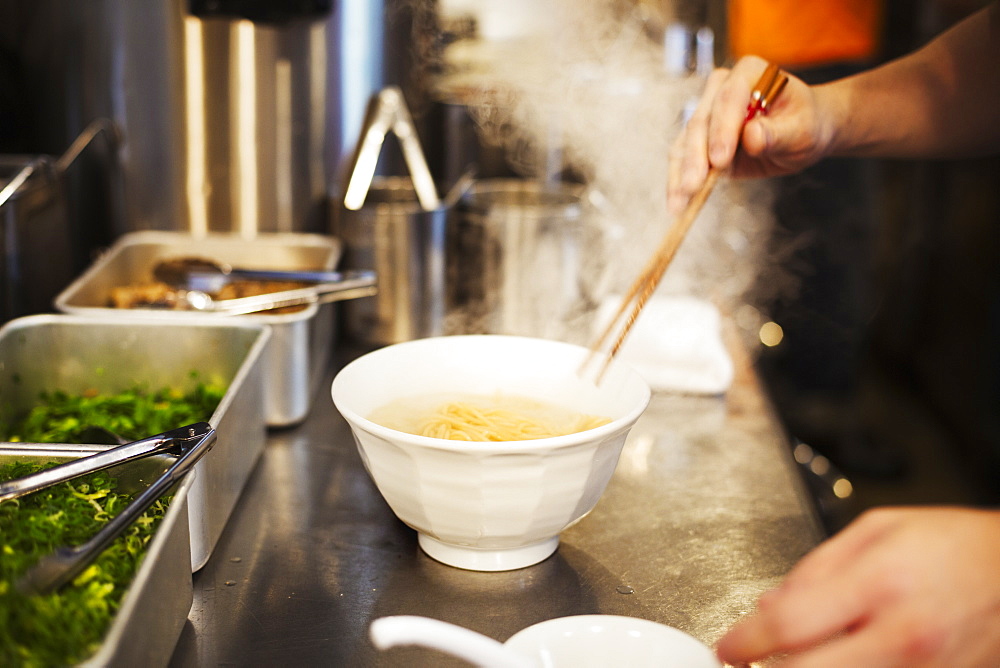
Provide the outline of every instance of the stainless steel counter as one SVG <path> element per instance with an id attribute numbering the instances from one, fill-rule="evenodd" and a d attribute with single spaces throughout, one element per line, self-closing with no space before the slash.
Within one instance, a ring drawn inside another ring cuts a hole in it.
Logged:
<path id="1" fill-rule="evenodd" d="M 746 363 L 740 363 L 734 388 L 722 399 L 657 394 L 631 434 L 607 492 L 590 515 L 564 533 L 557 553 L 542 563 L 521 570 L 496 573 L 469 572 L 442 565 L 419 551 L 415 533 L 395 518 L 365 473 L 347 425 L 333 407 L 325 382 L 306 421 L 296 428 L 272 432 L 265 452 L 207 566 L 194 576 L 194 604 L 170 666 L 263 665 L 327 666 L 465 665 L 434 651 L 411 647 L 377 652 L 366 637 L 371 619 L 396 613 L 425 615 L 466 626 L 503 641 L 527 625 L 558 616 L 597 613 L 636 616 L 675 626 L 711 644 L 822 537 L 822 529 L 773 414 Z"/>

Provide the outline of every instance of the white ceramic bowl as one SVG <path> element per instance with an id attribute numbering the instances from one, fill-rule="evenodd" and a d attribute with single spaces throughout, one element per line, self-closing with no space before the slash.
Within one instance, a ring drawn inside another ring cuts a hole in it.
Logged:
<path id="1" fill-rule="evenodd" d="M 633 668 L 721 668 L 721 664 L 710 648 L 691 636 L 675 628 L 644 619 L 611 615 L 579 615 L 548 620 L 523 629 L 505 642 L 504 646 L 517 654 L 537 660 L 538 665 L 553 668 L 599 666 L 626 666 Z"/>
<path id="2" fill-rule="evenodd" d="M 640 618 L 611 615 L 580 615 L 549 619 L 519 631 L 503 643 L 467 628 L 432 618 L 402 615 L 377 618 L 370 626 L 369 635 L 374 645 L 383 650 L 397 646 L 421 646 L 445 652 L 477 666 L 490 666 L 496 668 L 578 668 L 620 666 L 631 668 L 722 668 L 711 649 L 695 638 L 675 628 Z"/>
<path id="3" fill-rule="evenodd" d="M 418 532 L 418 542 L 425 552 L 442 563 L 473 570 L 496 571 L 521 568 L 544 560 L 556 550 L 560 533 L 588 513 L 596 504 L 614 471 L 627 434 L 649 403 L 650 388 L 634 370 L 618 362 L 610 364 L 599 385 L 577 373 L 588 351 L 580 346 L 549 340 L 493 335 L 433 337 L 392 345 L 365 355 L 346 365 L 332 381 L 333 402 L 350 425 L 366 469 L 396 516 Z M 396 399 L 430 394 L 481 395 L 499 392 L 552 402 L 585 413 L 607 416 L 613 421 L 598 428 L 565 436 L 525 441 L 473 443 L 418 436 L 383 427 L 366 418 L 377 409 Z"/>

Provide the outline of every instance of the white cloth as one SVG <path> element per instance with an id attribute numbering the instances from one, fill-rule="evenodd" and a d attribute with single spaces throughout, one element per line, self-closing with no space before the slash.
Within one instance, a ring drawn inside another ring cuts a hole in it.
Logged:
<path id="1" fill-rule="evenodd" d="M 653 390 L 691 394 L 714 395 L 726 393 L 732 382 L 734 373 L 733 362 L 722 340 L 721 317 L 717 308 L 709 301 L 687 296 L 652 296 L 640 313 L 616 357 L 640 373 Z M 596 336 L 602 332 L 619 307 L 621 297 L 607 298 L 598 311 Z"/>

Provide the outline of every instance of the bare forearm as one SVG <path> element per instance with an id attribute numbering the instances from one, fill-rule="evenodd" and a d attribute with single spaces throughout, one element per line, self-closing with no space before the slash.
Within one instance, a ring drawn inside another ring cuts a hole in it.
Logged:
<path id="1" fill-rule="evenodd" d="M 831 129 L 828 155 L 898 157 L 955 157 L 987 154 L 1000 151 L 1000 118 L 996 115 L 1000 105 L 1000 3 L 992 3 L 989 7 L 965 20 L 918 51 L 876 69 L 817 88 L 816 93 Z"/>

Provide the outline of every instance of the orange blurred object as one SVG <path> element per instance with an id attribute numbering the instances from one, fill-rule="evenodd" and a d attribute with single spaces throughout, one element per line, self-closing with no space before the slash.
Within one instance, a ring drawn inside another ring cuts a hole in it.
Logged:
<path id="1" fill-rule="evenodd" d="M 728 0 L 728 23 L 730 55 L 736 58 L 746 55 L 756 55 L 787 68 L 805 67 L 872 59 L 878 55 L 883 14 L 883 3 L 876 0 Z"/>

